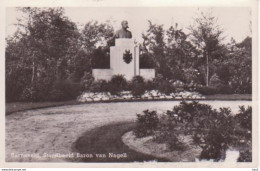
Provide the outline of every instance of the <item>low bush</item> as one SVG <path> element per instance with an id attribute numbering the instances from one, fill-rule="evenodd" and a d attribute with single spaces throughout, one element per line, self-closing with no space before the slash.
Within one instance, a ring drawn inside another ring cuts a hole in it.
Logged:
<path id="1" fill-rule="evenodd" d="M 128 86 L 128 84 L 126 80 L 123 75 L 113 75 L 111 79 L 108 84 L 109 84 L 108 87 L 108 91 L 113 95 L 120 95 L 120 92 L 124 90 L 127 90 Z"/>
<path id="2" fill-rule="evenodd" d="M 57 80 L 54 84 L 53 88 L 50 93 L 48 98 L 53 101 L 61 101 L 74 99 L 78 96 L 79 96 L 82 90 L 80 83 L 76 83 L 71 81 L 72 80 Z"/>
<path id="3" fill-rule="evenodd" d="M 37 99 L 36 95 L 37 97 L 36 93 L 37 93 L 34 87 L 29 87 L 29 86 L 25 88 L 22 92 L 20 99 L 23 101 L 34 101 Z"/>
<path id="4" fill-rule="evenodd" d="M 208 135 L 204 138 L 205 142 L 205 146 L 202 147 L 202 151 L 200 157 L 202 159 L 206 159 L 208 160 L 213 159 L 214 161 L 218 161 L 225 158 L 226 148 L 227 150 L 228 145 L 224 137 L 219 130 L 217 130 L 211 129 L 208 133 Z"/>
<path id="5" fill-rule="evenodd" d="M 131 81 L 130 86 L 131 91 L 132 95 L 138 97 L 136 96 L 140 96 L 144 94 L 145 92 L 146 87 L 145 86 L 144 78 L 140 76 L 134 76 Z"/>
<path id="6" fill-rule="evenodd" d="M 218 94 L 218 92 L 216 88 L 215 87 L 211 87 L 204 86 L 200 87 L 196 87 L 196 91 L 204 95 L 211 95 Z"/>
<path id="7" fill-rule="evenodd" d="M 243 106 L 239 106 L 239 110 L 240 109 L 238 114 L 234 117 L 236 118 L 238 122 L 241 126 L 242 127 L 249 130 L 252 130 L 252 107 L 250 107 L 250 106 L 246 108 Z"/>
<path id="8" fill-rule="evenodd" d="M 105 80 L 99 80 L 95 81 L 90 85 L 89 90 L 92 92 L 107 92 L 109 89 L 109 85 L 107 81 Z"/>
<path id="9" fill-rule="evenodd" d="M 150 57 L 147 53 L 144 53 L 140 54 L 140 65 L 139 63 L 140 67 L 140 68 L 145 69 L 143 68 L 151 69 L 149 68 L 154 68 L 155 65 L 153 60 L 151 56 Z"/>
<path id="10" fill-rule="evenodd" d="M 197 101 L 189 102 L 182 101 L 178 106 L 174 106 L 173 110 L 168 110 L 165 115 L 158 117 L 155 111 L 149 112 L 148 110 L 144 112 L 144 115 L 138 115 L 138 120 L 135 132 L 138 137 L 144 137 L 142 136 L 152 135 L 155 141 L 161 143 L 166 143 L 170 150 L 183 150 L 185 147 L 180 138 L 182 136 L 188 135 L 192 137 L 194 145 L 200 146 L 202 149 L 200 159 L 212 159 L 215 161 L 225 159 L 225 153 L 229 146 L 238 147 L 245 149 L 251 148 L 251 144 L 252 118 L 251 119 L 252 111 L 250 107 L 246 109 L 244 107 L 240 107 L 240 112 L 234 116 L 229 108 L 218 108 L 220 110 L 212 109 L 212 106 L 205 104 L 201 104 Z M 248 154 L 241 154 L 240 160 L 244 160 L 243 157 L 248 158 Z"/>
<path id="11" fill-rule="evenodd" d="M 170 93 L 174 92 L 175 89 L 174 88 L 168 81 L 164 80 L 158 85 L 158 91 L 167 95 L 172 94 Z"/>
<path id="12" fill-rule="evenodd" d="M 143 111 L 143 114 L 137 114 L 137 124 L 135 129 L 134 130 L 135 135 L 138 137 L 143 137 L 148 136 L 153 134 L 153 133 L 156 129 L 159 122 L 159 118 L 156 111 L 152 111 L 147 110 Z"/>
<path id="13" fill-rule="evenodd" d="M 158 74 L 153 80 L 155 86 L 158 91 L 165 94 L 169 95 L 170 93 L 174 92 L 174 87 L 168 80 L 164 79 L 162 75 Z"/>
<path id="14" fill-rule="evenodd" d="M 158 120 L 160 121 L 156 130 L 153 135 L 153 140 L 159 143 L 166 143 L 168 149 L 173 150 L 179 151 L 184 150 L 185 146 L 180 140 L 180 131 L 175 131 L 178 130 L 178 125 L 174 122 L 172 122 L 167 116 L 163 116 Z"/>
<path id="15" fill-rule="evenodd" d="M 233 129 L 234 122 L 232 119 L 231 112 L 229 108 L 220 108 L 220 111 L 216 111 L 209 105 L 205 104 L 201 104 L 195 101 L 188 103 L 183 101 L 180 105 L 174 107 L 173 111 L 167 113 L 172 117 L 173 113 L 176 117 L 175 121 L 183 123 L 181 129 L 185 130 L 184 133 L 192 135 L 194 144 L 198 145 L 202 148 L 201 159 L 213 159 L 217 161 L 223 158 L 228 145 L 232 143 Z"/>
<path id="16" fill-rule="evenodd" d="M 37 83 L 32 84 L 34 85 L 28 84 L 22 92 L 20 96 L 20 100 L 23 101 L 30 101 L 37 102 L 41 101 L 50 100 L 50 98 L 49 98 L 52 88 L 52 86 L 53 82 L 49 80 L 45 79 L 41 79 L 43 80 L 37 80 Z"/>
<path id="17" fill-rule="evenodd" d="M 110 68 L 110 62 L 109 49 L 98 47 L 98 48 L 93 50 L 92 57 L 92 67 L 95 68 L 102 68 L 102 69 L 106 68 Z"/>
<path id="18" fill-rule="evenodd" d="M 148 91 L 155 90 L 156 89 L 156 85 L 153 80 L 147 80 L 145 83 L 145 89 Z"/>
<path id="19" fill-rule="evenodd" d="M 83 90 L 88 91 L 90 90 L 90 87 L 94 81 L 94 78 L 91 73 L 87 72 L 85 72 L 83 77 L 81 78 L 80 85 L 81 86 Z"/>
<path id="20" fill-rule="evenodd" d="M 230 87 L 226 85 L 220 84 L 222 85 L 217 86 L 219 87 L 215 87 L 209 86 L 210 87 L 204 86 L 196 87 L 195 90 L 200 93 L 204 95 L 208 95 L 221 94 L 233 94 L 234 92 L 234 90 Z"/>
<path id="21" fill-rule="evenodd" d="M 239 157 L 237 160 L 239 162 L 252 162 L 252 152 L 249 150 L 244 151 L 240 152 Z"/>

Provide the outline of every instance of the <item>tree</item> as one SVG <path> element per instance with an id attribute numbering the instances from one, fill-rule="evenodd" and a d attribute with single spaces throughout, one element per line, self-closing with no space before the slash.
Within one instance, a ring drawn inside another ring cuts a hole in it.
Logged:
<path id="1" fill-rule="evenodd" d="M 187 83 L 193 82 L 197 82 L 198 73 L 196 68 L 198 59 L 197 60 L 198 53 L 195 48 L 188 39 L 188 35 L 183 32 L 183 30 L 178 28 L 178 24 L 176 22 L 175 27 L 172 26 L 168 29 L 166 33 L 167 37 L 166 49 L 167 59 L 167 63 L 171 66 L 172 74 L 173 75 L 175 79 L 183 81 Z"/>
<path id="2" fill-rule="evenodd" d="M 229 79 L 229 83 L 232 89 L 233 89 L 235 93 L 252 93 L 252 39 L 251 37 L 247 37 L 240 43 L 238 43 L 234 42 L 229 50 L 227 64 L 229 67 L 230 78 Z"/>
<path id="3" fill-rule="evenodd" d="M 64 16 L 64 12 L 62 8 L 21 8 L 17 9 L 24 12 L 25 18 L 18 23 L 20 30 L 12 38 L 11 36 L 7 42 L 6 53 L 7 80 L 14 80 L 10 77 L 14 76 L 14 72 L 19 68 L 23 74 L 26 69 L 26 75 L 22 78 L 25 80 L 21 86 L 23 90 L 21 96 L 25 93 L 25 97 L 30 97 L 30 100 L 43 100 L 50 93 L 53 83 L 57 78 L 66 79 L 74 69 L 74 59 L 76 54 L 78 53 L 79 47 L 78 41 L 79 35 L 76 25 Z M 20 67 L 13 67 L 16 65 Z M 8 90 L 6 94 L 10 93 Z"/>
<path id="4" fill-rule="evenodd" d="M 157 72 L 167 77 L 169 71 L 166 65 L 165 50 L 165 40 L 164 42 L 165 36 L 165 30 L 163 29 L 163 25 L 158 25 L 154 24 L 153 25 L 151 21 L 148 21 L 149 27 L 146 34 L 142 34 L 143 42 L 143 53 L 146 53 L 153 61 L 155 65 L 155 70 L 156 68 Z"/>
<path id="5" fill-rule="evenodd" d="M 159 25 L 153 24 L 149 20 L 149 28 L 146 34 L 143 34 L 143 52 L 142 56 L 153 59 L 157 73 L 163 75 L 164 78 L 170 80 L 180 80 L 186 82 L 191 82 L 190 77 L 197 77 L 196 72 L 197 72 L 196 68 L 197 62 L 197 52 L 194 46 L 190 43 L 188 39 L 188 35 L 184 33 L 182 29 L 178 28 L 178 24 L 171 26 L 168 30 L 164 30 L 163 25 Z M 188 75 L 186 71 L 190 71 Z M 193 76 L 190 75 L 193 74 Z"/>
<path id="6" fill-rule="evenodd" d="M 86 23 L 82 32 L 81 41 L 82 46 L 89 52 L 93 52 L 93 50 L 98 48 L 100 45 L 100 47 L 104 47 L 108 46 L 109 48 L 109 45 L 111 37 L 113 37 L 114 30 L 112 26 L 108 21 L 105 23 L 99 23 L 96 21 L 91 21 L 87 23 Z"/>
<path id="7" fill-rule="evenodd" d="M 99 23 L 96 21 L 91 21 L 87 23 L 86 23 L 83 30 L 82 31 L 81 38 L 80 38 L 82 46 L 85 50 L 90 59 L 89 58 L 92 67 L 97 68 L 109 68 L 110 65 L 109 60 L 109 52 L 111 44 L 113 43 L 111 37 L 113 37 L 114 30 L 112 26 L 108 20 L 106 23 Z"/>
<path id="8" fill-rule="evenodd" d="M 221 42 L 223 40 L 222 35 L 223 32 L 217 24 L 217 18 L 213 17 L 211 13 L 207 13 L 201 12 L 199 17 L 195 18 L 194 20 L 194 24 L 189 27 L 190 32 L 191 36 L 191 40 L 193 44 L 197 49 L 200 53 L 200 55 L 205 62 L 205 78 L 206 86 L 209 86 L 209 81 L 210 75 L 213 75 L 210 70 L 210 66 L 212 66 L 214 61 L 223 57 L 223 49 L 224 47 Z"/>

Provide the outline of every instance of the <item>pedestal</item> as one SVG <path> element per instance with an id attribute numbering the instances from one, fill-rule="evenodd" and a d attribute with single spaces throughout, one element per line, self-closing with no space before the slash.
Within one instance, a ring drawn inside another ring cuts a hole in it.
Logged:
<path id="1" fill-rule="evenodd" d="M 131 80 L 133 76 L 140 75 L 139 62 L 139 46 L 136 46 L 133 39 L 124 39 L 120 38 L 122 39 L 116 39 L 115 46 L 110 47 L 110 67 L 112 71 L 113 74 L 122 74 L 127 80 Z"/>

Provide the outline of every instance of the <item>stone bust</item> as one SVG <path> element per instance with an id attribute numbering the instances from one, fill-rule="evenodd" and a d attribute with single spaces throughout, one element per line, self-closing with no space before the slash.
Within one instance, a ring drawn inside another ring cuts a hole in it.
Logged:
<path id="1" fill-rule="evenodd" d="M 115 36 L 116 39 L 121 38 L 128 38 L 128 39 L 132 38 L 132 33 L 126 29 L 130 28 L 128 26 L 128 22 L 125 20 L 124 19 L 121 23 L 122 27 L 120 30 L 116 31 Z"/>

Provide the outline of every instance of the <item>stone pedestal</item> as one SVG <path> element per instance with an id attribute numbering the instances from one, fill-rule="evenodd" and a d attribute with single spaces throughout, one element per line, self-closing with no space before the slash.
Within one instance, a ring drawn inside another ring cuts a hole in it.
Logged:
<path id="1" fill-rule="evenodd" d="M 110 67 L 111 69 L 113 74 L 120 74 L 124 75 L 127 80 L 129 80 L 133 77 L 137 75 L 140 75 L 139 62 L 139 47 L 137 46 L 135 46 L 134 41 L 133 39 L 124 39 L 120 38 L 122 39 L 116 39 L 116 41 L 115 46 L 110 47 Z"/>

